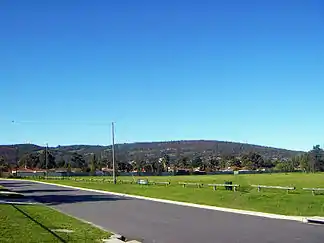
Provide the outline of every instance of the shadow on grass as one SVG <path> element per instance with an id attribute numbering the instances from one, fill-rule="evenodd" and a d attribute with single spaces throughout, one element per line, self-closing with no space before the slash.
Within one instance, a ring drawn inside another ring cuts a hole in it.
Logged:
<path id="1" fill-rule="evenodd" d="M 250 193 L 252 191 L 251 187 L 246 186 L 242 186 L 237 190 L 240 192 L 246 194 L 246 193 Z"/>
<path id="2" fill-rule="evenodd" d="M 260 192 L 255 191 L 258 193 L 266 193 L 270 195 L 274 194 L 279 195 L 297 195 L 304 194 L 298 191 L 291 191 L 287 192 L 286 190 L 273 190 L 269 189 L 271 190 L 264 190 Z"/>
<path id="3" fill-rule="evenodd" d="M 286 194 L 291 195 L 298 195 L 303 194 L 301 192 L 297 191 L 289 191 L 289 193 L 285 192 Z"/>
<path id="4" fill-rule="evenodd" d="M 248 192 L 258 194 L 266 194 L 273 195 L 271 194 L 288 195 L 295 195 L 306 194 L 302 192 L 297 190 L 289 190 L 289 192 L 286 191 L 288 190 L 272 189 L 262 188 L 260 192 L 255 188 L 250 188 L 248 191 Z"/>
<path id="5" fill-rule="evenodd" d="M 39 222 L 30 216 L 25 212 L 18 207 L 14 205 L 12 205 L 15 209 L 21 213 L 26 217 L 38 225 L 51 234 L 61 242 L 63 242 L 63 243 L 67 242 L 67 241 L 51 230 L 44 225 Z"/>

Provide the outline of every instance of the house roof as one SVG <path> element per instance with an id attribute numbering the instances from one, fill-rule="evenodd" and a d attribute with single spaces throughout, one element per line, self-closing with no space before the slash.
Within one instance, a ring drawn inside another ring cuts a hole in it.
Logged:
<path id="1" fill-rule="evenodd" d="M 16 172 L 16 171 L 19 172 L 28 172 L 32 173 L 39 172 L 46 172 L 46 170 L 41 169 L 37 169 L 23 168 L 18 168 L 18 170 L 14 169 L 11 171 Z"/>

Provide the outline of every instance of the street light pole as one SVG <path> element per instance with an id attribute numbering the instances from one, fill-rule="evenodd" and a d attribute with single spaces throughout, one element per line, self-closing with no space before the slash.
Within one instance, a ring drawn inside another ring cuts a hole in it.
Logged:
<path id="1" fill-rule="evenodd" d="M 15 168 L 16 172 L 15 175 L 18 176 L 19 162 L 19 144 L 17 144 L 13 143 L 13 147 L 15 154 Z M 13 120 L 10 122 L 13 124 L 15 124 L 15 121 Z M 11 169 L 11 172 L 13 175 L 12 171 Z"/>
<path id="2" fill-rule="evenodd" d="M 114 122 L 112 122 L 112 155 L 113 171 L 113 183 L 116 184 L 116 178 L 115 163 L 115 143 L 114 139 L 115 141 L 114 135 L 115 131 L 114 130 Z"/>
<path id="3" fill-rule="evenodd" d="M 15 146 L 14 144 L 15 152 L 15 160 L 16 166 L 15 164 L 16 170 L 16 176 L 18 175 L 19 161 L 19 146 L 17 143 Z"/>
<path id="4" fill-rule="evenodd" d="M 48 177 L 48 143 L 46 143 L 45 152 L 45 156 L 46 170 L 46 177 Z"/>

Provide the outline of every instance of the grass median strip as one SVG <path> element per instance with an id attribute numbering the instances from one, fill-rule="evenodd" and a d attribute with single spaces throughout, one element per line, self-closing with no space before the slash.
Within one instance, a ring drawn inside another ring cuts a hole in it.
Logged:
<path id="1" fill-rule="evenodd" d="M 107 182 L 93 181 L 87 180 L 91 177 L 82 177 L 83 181 L 65 180 L 44 180 L 48 182 L 86 188 L 137 195 L 186 202 L 223 207 L 248 210 L 286 215 L 303 216 L 324 216 L 324 195 L 313 196 L 301 189 L 304 187 L 324 187 L 324 173 L 312 174 L 292 173 L 290 174 L 275 174 L 241 175 L 184 176 L 156 177 L 137 177 L 134 179 L 147 179 L 150 181 L 169 181 L 172 183 L 166 187 L 154 185 L 120 184 L 115 185 Z M 222 189 L 214 191 L 206 185 L 210 184 L 223 183 L 226 181 L 231 181 L 235 184 L 240 185 L 238 191 L 234 192 Z M 255 188 L 251 187 L 252 184 L 280 186 L 291 186 L 296 187 L 296 190 L 287 194 L 285 191 L 273 189 L 265 189 L 260 192 Z M 183 188 L 178 182 L 201 183 L 206 186 L 200 188 L 188 187 Z M 119 177 L 119 179 L 128 179 L 125 177 Z"/>
<path id="2" fill-rule="evenodd" d="M 110 234 L 89 224 L 80 221 L 76 219 L 61 213 L 51 208 L 38 205 L 12 205 L 0 204 L 0 242 L 30 243 L 39 242 L 98 242 L 104 238 L 108 238 Z"/>

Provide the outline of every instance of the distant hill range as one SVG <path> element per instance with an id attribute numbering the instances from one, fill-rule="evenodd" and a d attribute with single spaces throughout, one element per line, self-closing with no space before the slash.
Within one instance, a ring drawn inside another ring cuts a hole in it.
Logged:
<path id="1" fill-rule="evenodd" d="M 133 160 L 155 160 L 166 154 L 170 155 L 171 161 L 183 156 L 189 157 L 189 159 L 197 155 L 204 157 L 215 156 L 223 156 L 230 155 L 239 156 L 246 153 L 255 152 L 260 154 L 267 159 L 287 159 L 301 154 L 305 152 L 302 152 L 256 145 L 232 142 L 204 140 L 189 140 L 185 141 L 151 142 L 143 142 L 123 144 L 116 144 L 115 148 L 117 161 L 127 162 Z M 111 159 L 111 146 L 81 145 L 72 145 L 70 146 L 59 146 L 49 148 L 50 152 L 55 156 L 56 160 L 60 159 L 69 160 L 74 153 L 78 153 L 84 156 L 87 162 L 93 153 L 99 157 Z M 32 144 L 19 144 L 17 145 L 0 145 L 0 156 L 4 156 L 9 163 L 15 163 L 17 157 L 20 157 L 27 153 L 38 153 L 43 151 L 44 147 Z"/>

